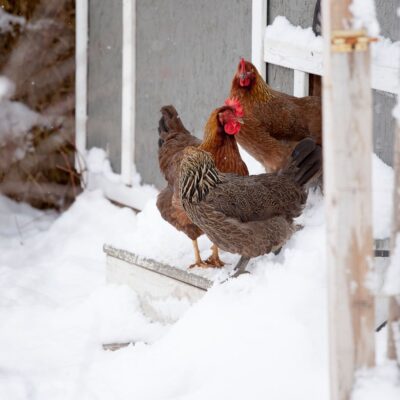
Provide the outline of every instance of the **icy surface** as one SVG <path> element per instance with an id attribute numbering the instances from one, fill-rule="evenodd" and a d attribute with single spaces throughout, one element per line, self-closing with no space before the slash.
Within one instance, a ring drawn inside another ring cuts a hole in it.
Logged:
<path id="1" fill-rule="evenodd" d="M 165 260 L 183 268 L 194 259 L 190 241 L 162 220 L 155 206 L 155 199 L 150 200 L 142 213 L 136 215 L 132 210 L 113 205 L 98 191 L 85 191 L 65 214 L 45 213 L 0 197 L 0 253 L 0 399 L 15 400 L 38 399 L 42 400 L 181 399 L 263 399 L 292 400 L 304 398 L 311 400 L 328 400 L 326 306 L 326 269 L 324 259 L 325 228 L 323 199 L 319 193 L 311 193 L 304 213 L 298 221 L 305 227 L 293 236 L 278 256 L 270 255 L 254 259 L 249 267 L 252 273 L 223 284 L 217 284 L 194 306 L 172 300 L 161 303 L 160 307 L 181 319 L 170 327 L 153 323 L 142 315 L 136 294 L 126 287 L 109 286 L 105 282 L 105 257 L 102 251 L 102 243 L 113 243 L 159 260 Z M 397 371 L 380 356 L 379 367 L 360 376 L 354 395 L 355 400 L 377 399 L 375 393 L 385 393 L 385 400 L 398 399 Z M 106 160 L 100 152 L 89 158 L 90 169 L 103 173 Z M 101 344 L 111 342 L 136 342 L 116 352 L 103 351 Z M 383 183 L 392 170 L 376 160 L 373 164 Z M 204 236 L 200 241 L 203 256 L 208 255 L 210 242 Z M 262 172 L 262 167 L 245 155 L 252 172 Z M 212 279 L 218 280 L 226 275 L 226 270 L 208 272 Z M 238 257 L 223 252 L 222 257 L 231 263 Z M 382 186 L 377 198 L 382 203 L 386 202 Z"/>

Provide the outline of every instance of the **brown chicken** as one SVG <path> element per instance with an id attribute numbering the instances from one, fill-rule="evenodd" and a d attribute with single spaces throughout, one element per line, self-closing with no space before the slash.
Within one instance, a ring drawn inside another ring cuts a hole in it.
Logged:
<path id="1" fill-rule="evenodd" d="M 278 250 L 290 237 L 297 228 L 292 220 L 300 215 L 307 198 L 307 194 L 304 186 L 314 175 L 306 165 L 317 165 L 321 169 L 321 150 L 312 139 L 304 139 L 295 148 L 296 154 L 291 159 L 289 166 L 279 173 L 275 173 L 247 176 L 241 176 L 223 173 L 218 170 L 210 154 L 194 147 L 187 147 L 184 151 L 184 155 L 180 166 L 179 193 L 183 207 L 192 221 L 221 249 L 247 257 L 254 257 Z"/>
<path id="2" fill-rule="evenodd" d="M 214 159 L 215 163 L 222 172 L 231 172 L 240 175 L 248 175 L 248 170 L 239 153 L 238 147 L 234 138 L 240 129 L 242 110 L 239 102 L 227 102 L 229 103 L 213 111 L 206 123 L 203 142 L 189 133 L 182 123 L 175 108 L 171 106 L 166 106 L 161 109 L 162 117 L 159 123 L 159 159 L 160 169 L 167 181 L 167 186 L 158 194 L 157 206 L 163 218 L 177 229 L 183 232 L 192 240 L 195 256 L 195 263 L 189 267 L 220 267 L 225 264 L 219 258 L 217 246 L 213 245 L 212 254 L 205 263 L 201 260 L 197 242 L 197 238 L 203 234 L 202 230 L 193 224 L 183 209 L 179 197 L 178 179 L 179 168 L 183 155 L 183 150 L 188 146 L 195 146 L 210 153 Z"/>
<path id="3" fill-rule="evenodd" d="M 321 114 L 321 97 L 312 96 L 298 98 L 281 93 L 268 86 L 252 63 L 241 59 L 231 85 L 230 98 L 239 100 L 244 110 L 244 123 L 236 139 L 243 148 L 261 163 L 269 171 L 277 171 L 285 165 L 293 149 L 300 140 L 307 137 L 311 137 L 321 146 L 322 123 Z"/>

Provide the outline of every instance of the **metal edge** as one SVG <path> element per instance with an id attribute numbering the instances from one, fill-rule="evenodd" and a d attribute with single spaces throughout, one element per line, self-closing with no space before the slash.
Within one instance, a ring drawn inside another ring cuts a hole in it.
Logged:
<path id="1" fill-rule="evenodd" d="M 161 263 L 150 258 L 142 257 L 123 249 L 119 249 L 107 244 L 103 244 L 103 250 L 107 255 L 135 265 L 145 269 L 195 287 L 205 291 L 212 287 L 213 283 L 211 280 L 175 267 Z"/>

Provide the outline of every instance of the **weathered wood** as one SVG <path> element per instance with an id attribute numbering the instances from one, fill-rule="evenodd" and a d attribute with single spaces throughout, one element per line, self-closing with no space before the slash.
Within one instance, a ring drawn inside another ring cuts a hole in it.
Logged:
<path id="1" fill-rule="evenodd" d="M 125 250 L 118 249 L 105 244 L 104 249 L 107 255 L 107 282 L 117 284 L 125 284 L 132 288 L 138 295 L 142 309 L 145 315 L 154 320 L 164 323 L 176 322 L 177 316 L 171 314 L 161 305 L 167 300 L 174 299 L 180 301 L 184 301 L 192 304 L 199 300 L 213 284 L 213 282 L 205 278 L 184 270 L 164 264 L 148 258 L 142 257 Z"/>
<path id="2" fill-rule="evenodd" d="M 294 44 L 283 39 L 271 38 L 266 38 L 264 45 L 264 60 L 268 63 L 292 69 L 296 71 L 301 71 L 317 75 L 322 75 L 324 70 L 323 61 L 323 54 L 322 49 L 312 49 Z M 397 93 L 399 84 L 399 71 L 400 67 L 394 69 L 392 65 L 385 64 L 384 60 L 374 60 L 372 64 L 372 79 L 369 81 L 373 89 L 390 93 Z"/>
<path id="3" fill-rule="evenodd" d="M 294 96 L 299 97 L 304 97 L 309 95 L 309 74 L 302 71 L 294 70 L 294 90 L 293 92 Z"/>
<path id="4" fill-rule="evenodd" d="M 350 394 L 356 369 L 374 365 L 374 303 L 372 295 L 365 286 L 365 280 L 369 271 L 372 258 L 371 191 L 372 115 L 372 93 L 369 85 L 370 77 L 370 50 L 346 53 L 332 51 L 331 40 L 333 31 L 347 29 L 349 16 L 348 7 L 352 0 L 338 0 L 334 2 L 323 2 L 324 58 L 323 102 L 324 154 L 324 186 L 327 216 L 327 248 L 329 308 L 330 376 L 331 400 L 347 400 Z"/>
<path id="5" fill-rule="evenodd" d="M 394 153 L 394 167 L 395 171 L 394 198 L 392 236 L 392 255 L 395 248 L 398 235 L 400 235 L 400 122 L 398 121 L 396 125 L 396 129 Z M 389 359 L 395 360 L 397 359 L 397 355 L 394 332 L 393 333 L 394 324 L 400 324 L 400 305 L 394 296 L 392 296 L 389 301 L 388 334 L 388 338 L 387 355 Z"/>

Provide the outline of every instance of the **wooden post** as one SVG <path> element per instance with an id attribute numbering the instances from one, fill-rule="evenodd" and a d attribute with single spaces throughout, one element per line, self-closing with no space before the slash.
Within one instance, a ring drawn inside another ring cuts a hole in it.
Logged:
<path id="1" fill-rule="evenodd" d="M 88 68 L 87 64 L 88 52 L 88 0 L 81 0 L 76 2 L 76 28 L 75 61 L 76 65 L 75 90 L 75 96 L 76 100 L 75 107 L 75 125 L 76 135 L 75 144 L 77 152 L 75 162 L 76 169 L 80 172 L 84 172 L 82 160 L 86 150 L 87 138 L 87 131 L 86 127 L 87 121 L 87 74 Z"/>
<path id="2" fill-rule="evenodd" d="M 266 77 L 266 66 L 265 62 L 263 58 L 264 52 L 264 39 L 265 31 L 267 23 L 267 10 L 268 0 L 252 0 L 252 53 L 251 58 L 253 63 L 263 78 L 264 80 Z"/>
<path id="3" fill-rule="evenodd" d="M 400 234 L 400 121 L 397 121 L 395 134 L 394 153 L 394 166 L 395 172 L 393 217 L 393 225 L 391 243 L 391 254 L 394 254 L 394 252 L 396 241 Z M 400 306 L 395 297 L 393 295 L 389 300 L 388 327 L 388 336 L 387 357 L 392 360 L 396 360 L 397 356 L 394 336 L 393 327 L 393 323 L 400 323 Z"/>
<path id="4" fill-rule="evenodd" d="M 329 304 L 330 380 L 331 400 L 349 400 L 356 368 L 374 365 L 374 304 L 372 295 L 365 286 L 365 280 L 372 263 L 371 186 L 372 126 L 372 104 L 369 45 L 362 51 L 356 51 L 346 46 L 333 46 L 333 42 L 338 43 L 335 39 L 346 34 L 353 37 L 353 31 L 346 30 L 350 26 L 351 18 L 349 7 L 351 0 L 325 0 L 323 5 L 324 53 L 323 102 L 324 187 L 326 206 L 327 230 L 327 252 Z"/>

